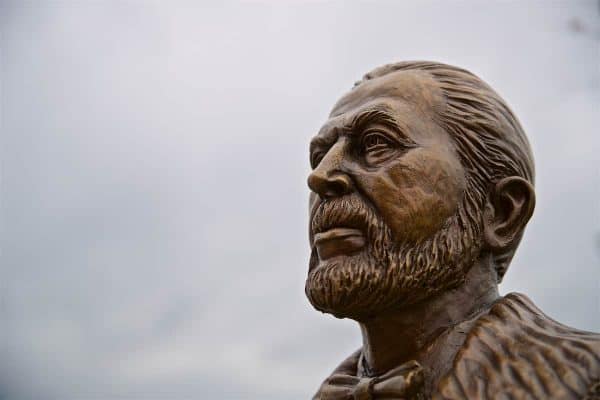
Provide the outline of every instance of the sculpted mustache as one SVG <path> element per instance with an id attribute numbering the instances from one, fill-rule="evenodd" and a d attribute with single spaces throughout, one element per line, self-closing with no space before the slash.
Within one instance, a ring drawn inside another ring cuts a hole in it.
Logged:
<path id="1" fill-rule="evenodd" d="M 381 220 L 372 208 L 356 196 L 354 195 L 322 201 L 313 211 L 311 221 L 311 234 L 315 234 L 321 232 L 337 227 L 343 227 L 359 229 L 370 235 L 380 230 L 382 226 Z"/>

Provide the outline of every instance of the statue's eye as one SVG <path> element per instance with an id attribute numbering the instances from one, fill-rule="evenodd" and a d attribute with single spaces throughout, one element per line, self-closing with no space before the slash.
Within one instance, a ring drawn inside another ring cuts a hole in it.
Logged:
<path id="1" fill-rule="evenodd" d="M 385 150 L 393 147 L 393 142 L 381 133 L 373 132 L 372 133 L 368 133 L 363 137 L 362 144 L 362 149 L 364 153 L 374 152 L 380 150 Z"/>

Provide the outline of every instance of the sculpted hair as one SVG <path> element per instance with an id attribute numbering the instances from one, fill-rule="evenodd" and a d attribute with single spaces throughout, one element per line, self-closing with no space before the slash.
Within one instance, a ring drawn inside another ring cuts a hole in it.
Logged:
<path id="1" fill-rule="evenodd" d="M 497 181 L 510 176 L 518 176 L 534 184 L 534 162 L 529 142 L 519 122 L 504 100 L 489 86 L 478 77 L 466 70 L 441 63 L 420 61 L 408 61 L 381 66 L 366 74 L 361 81 L 356 83 L 355 87 L 366 81 L 380 77 L 396 71 L 414 70 L 427 72 L 436 79 L 445 97 L 446 105 L 439 113 L 439 124 L 450 134 L 457 146 L 457 150 L 467 174 L 468 188 L 465 193 L 464 205 L 459 211 L 463 220 L 475 222 L 480 226 L 481 214 L 489 191 Z M 498 281 L 501 281 L 520 241 L 520 235 L 514 242 L 512 247 L 495 256 L 497 266 Z"/>

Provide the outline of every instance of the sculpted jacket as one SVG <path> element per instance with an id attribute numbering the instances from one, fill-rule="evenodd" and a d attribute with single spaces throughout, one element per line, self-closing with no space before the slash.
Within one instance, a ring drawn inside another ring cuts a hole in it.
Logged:
<path id="1" fill-rule="evenodd" d="M 343 362 L 322 385 L 312 400 L 364 400 L 421 399 L 432 398 L 436 400 L 473 399 L 515 400 L 544 399 L 575 399 L 600 400 L 600 334 L 582 331 L 562 325 L 544 314 L 524 295 L 513 293 L 497 301 L 488 311 L 476 320 L 465 341 L 456 354 L 449 372 L 440 380 L 432 395 L 425 394 L 423 388 L 424 376 L 427 372 L 415 361 L 404 364 L 378 377 L 365 377 L 361 367 L 362 357 L 360 349 Z"/>

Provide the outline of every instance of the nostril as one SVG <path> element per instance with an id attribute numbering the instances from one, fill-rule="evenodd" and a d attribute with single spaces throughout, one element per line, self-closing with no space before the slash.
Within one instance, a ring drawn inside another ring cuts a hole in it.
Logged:
<path id="1" fill-rule="evenodd" d="M 330 184 L 332 189 L 336 194 L 341 195 L 346 194 L 350 191 L 352 187 L 352 183 L 350 179 L 347 175 L 343 174 L 336 174 L 331 180 Z"/>
<path id="2" fill-rule="evenodd" d="M 347 189 L 346 185 L 342 182 L 340 181 L 332 181 L 330 185 L 330 190 L 331 195 L 340 195 L 346 193 Z"/>

